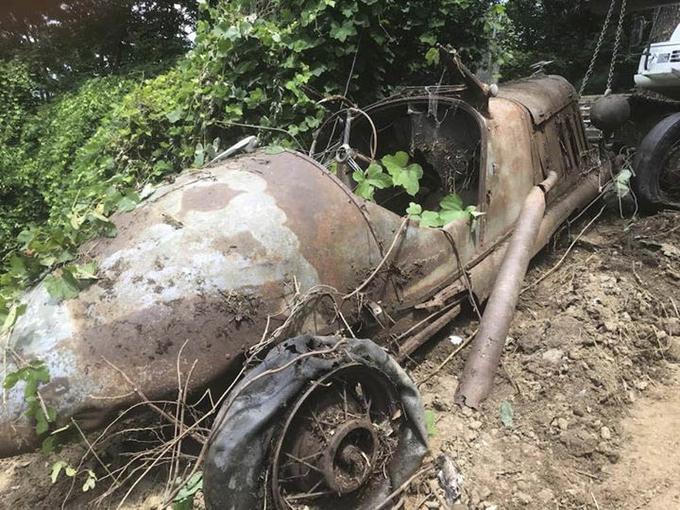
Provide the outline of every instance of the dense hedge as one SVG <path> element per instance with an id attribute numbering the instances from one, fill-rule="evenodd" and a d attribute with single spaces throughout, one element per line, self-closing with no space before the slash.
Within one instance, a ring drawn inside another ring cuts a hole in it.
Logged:
<path id="1" fill-rule="evenodd" d="M 116 209 L 130 209 L 138 199 L 134 190 L 190 165 L 200 166 L 219 150 L 256 130 L 264 141 L 303 146 L 326 113 L 315 102 L 325 95 L 344 93 L 365 104 L 389 92 L 396 85 L 439 81 L 441 69 L 424 57 L 437 41 L 459 47 L 470 63 L 478 62 L 503 9 L 496 2 L 477 0 L 297 0 L 241 1 L 201 3 L 194 48 L 169 71 L 144 81 L 135 76 L 96 78 L 83 82 L 79 88 L 40 106 L 31 93 L 31 80 L 24 65 L 8 61 L 0 66 L 0 99 L 7 107 L 0 115 L 0 237 L 4 267 L 0 277 L 0 322 L 19 291 L 40 275 L 72 260 L 80 242 L 97 233 L 116 235 L 106 217 Z M 73 270 L 66 266 L 56 272 L 57 277 Z"/>

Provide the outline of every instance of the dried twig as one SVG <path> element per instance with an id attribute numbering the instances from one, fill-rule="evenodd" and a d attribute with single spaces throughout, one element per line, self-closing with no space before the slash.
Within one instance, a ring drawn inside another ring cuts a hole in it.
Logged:
<path id="1" fill-rule="evenodd" d="M 432 461 L 428 461 L 420 470 L 415 473 L 410 477 L 396 489 L 385 498 L 385 500 L 375 507 L 375 510 L 380 510 L 386 507 L 394 498 L 396 496 L 400 494 L 407 489 L 412 482 L 420 477 L 427 472 L 432 468 Z"/>
<path id="2" fill-rule="evenodd" d="M 447 364 L 461 351 L 471 342 L 477 333 L 477 328 L 472 334 L 471 334 L 452 352 L 448 355 L 446 359 L 441 362 L 438 366 L 423 379 L 417 383 L 418 388 L 432 377 L 436 374 Z"/>
<path id="3" fill-rule="evenodd" d="M 544 273 L 537 279 L 522 289 L 520 293 L 521 294 L 534 287 L 550 275 L 555 272 L 564 261 L 574 246 L 585 233 L 588 228 L 598 219 L 605 210 L 606 206 L 603 206 L 600 210 L 588 223 L 581 231 L 571 243 L 563 255 L 553 267 Z"/>
<path id="4" fill-rule="evenodd" d="M 379 263 L 370 275 L 356 288 L 350 293 L 344 296 L 343 300 L 349 299 L 363 290 L 372 280 L 378 273 L 390 256 L 409 221 L 409 217 L 405 217 L 396 233 L 390 246 L 385 254 Z"/>

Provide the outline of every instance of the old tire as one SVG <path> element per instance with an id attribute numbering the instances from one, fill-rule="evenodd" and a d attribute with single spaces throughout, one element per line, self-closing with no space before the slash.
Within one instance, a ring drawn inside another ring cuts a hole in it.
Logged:
<path id="1" fill-rule="evenodd" d="M 216 418 L 203 467 L 203 486 L 207 510 L 247 510 L 266 507 L 278 510 L 305 507 L 318 510 L 373 509 L 418 469 L 427 449 L 427 436 L 420 396 L 414 384 L 393 358 L 371 341 L 333 337 L 300 336 L 274 347 L 261 364 L 249 371 L 234 389 Z"/>
<path id="2" fill-rule="evenodd" d="M 631 183 L 641 209 L 648 212 L 653 212 L 663 208 L 680 209 L 680 113 L 675 113 L 665 118 L 654 126 L 642 141 L 636 155 L 634 166 L 635 175 Z"/>

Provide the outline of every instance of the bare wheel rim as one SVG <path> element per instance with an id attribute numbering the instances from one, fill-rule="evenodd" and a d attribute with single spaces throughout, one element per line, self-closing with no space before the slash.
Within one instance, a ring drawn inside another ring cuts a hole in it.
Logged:
<path id="1" fill-rule="evenodd" d="M 362 365 L 352 364 L 337 369 L 311 384 L 292 407 L 273 445 L 268 491 L 275 507 L 280 510 L 297 510 L 305 507 L 316 509 L 355 508 L 387 478 L 386 467 L 398 443 L 398 433 L 402 423 L 402 415 L 394 387 L 380 371 Z"/>

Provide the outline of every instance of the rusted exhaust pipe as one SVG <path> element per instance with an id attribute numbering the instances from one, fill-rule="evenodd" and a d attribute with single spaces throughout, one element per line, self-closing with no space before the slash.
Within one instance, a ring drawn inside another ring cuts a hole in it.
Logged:
<path id="1" fill-rule="evenodd" d="M 531 190 L 525 200 L 479 326 L 479 330 L 472 344 L 472 350 L 466 362 L 463 375 L 455 395 L 455 403 L 478 409 L 480 404 L 490 393 L 496 369 L 500 359 L 510 325 L 513 318 L 523 280 L 534 251 L 534 246 L 546 208 L 545 196 L 559 178 L 555 172 L 550 172 L 547 178 Z"/>

